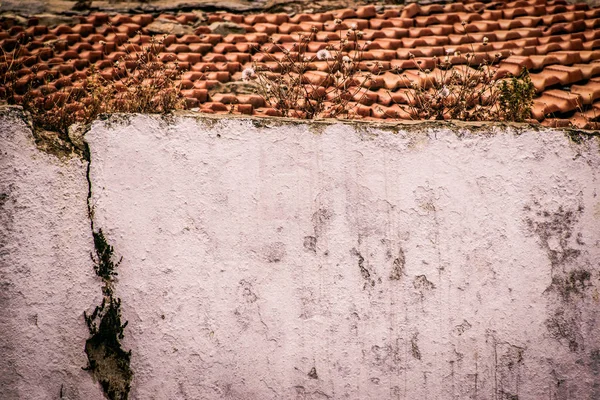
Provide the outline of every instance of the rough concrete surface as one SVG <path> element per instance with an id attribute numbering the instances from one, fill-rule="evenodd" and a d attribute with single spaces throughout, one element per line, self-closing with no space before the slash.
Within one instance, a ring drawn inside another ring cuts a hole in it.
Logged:
<path id="1" fill-rule="evenodd" d="M 100 283 L 95 279 L 89 255 L 93 245 L 86 203 L 88 188 L 85 163 L 76 158 L 62 159 L 38 151 L 31 132 L 19 110 L 4 109 L 0 111 L 0 400 L 30 400 L 62 399 L 103 399 L 102 391 L 82 368 L 88 364 L 84 348 L 89 333 L 83 318 L 83 311 L 88 310 L 101 300 Z"/>
<path id="2" fill-rule="evenodd" d="M 123 348 L 132 350 L 132 398 L 137 399 L 541 399 L 600 399 L 600 196 L 600 152 L 597 137 L 574 144 L 563 131 L 489 127 L 475 130 L 420 125 L 399 127 L 396 131 L 354 124 L 312 124 L 246 119 L 204 119 L 191 117 L 119 116 L 96 122 L 86 136 L 91 148 L 92 201 L 95 221 L 122 260 L 115 288 L 127 321 Z M 51 246 L 54 230 L 38 228 L 45 246 Z M 65 274 L 78 274 L 85 283 L 90 279 L 75 262 Z M 81 306 L 66 310 L 77 322 Z M 86 336 L 80 323 L 63 323 Z M 14 265 L 11 280 L 25 275 Z M 25 302 L 14 294 L 2 301 Z M 58 318 L 48 311 L 38 318 Z"/>

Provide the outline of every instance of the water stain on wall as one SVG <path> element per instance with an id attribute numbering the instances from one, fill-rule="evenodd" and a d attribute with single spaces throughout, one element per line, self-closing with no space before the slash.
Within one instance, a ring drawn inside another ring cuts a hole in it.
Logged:
<path id="1" fill-rule="evenodd" d="M 524 208 L 528 215 L 525 220 L 528 229 L 538 237 L 540 245 L 546 252 L 551 268 L 551 282 L 544 294 L 549 297 L 549 315 L 545 323 L 547 329 L 551 337 L 566 345 L 571 351 L 576 352 L 584 348 L 582 329 L 580 321 L 581 316 L 580 309 L 586 298 L 586 294 L 592 286 L 594 267 L 581 251 L 584 241 L 583 234 L 574 232 L 584 209 L 583 205 L 567 207 L 562 205 L 555 209 L 544 209 L 537 200 Z"/>
<path id="2" fill-rule="evenodd" d="M 390 280 L 399 280 L 404 274 L 405 267 L 406 261 L 405 254 L 402 248 L 400 248 L 397 257 L 394 259 L 391 271 L 389 277 Z"/>

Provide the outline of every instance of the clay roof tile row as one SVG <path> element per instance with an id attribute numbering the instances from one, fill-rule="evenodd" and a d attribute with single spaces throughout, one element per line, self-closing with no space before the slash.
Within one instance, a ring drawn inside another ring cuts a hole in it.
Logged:
<path id="1" fill-rule="evenodd" d="M 165 36 L 159 46 L 159 59 L 166 63 L 178 62 L 180 68 L 186 69 L 181 78 L 181 91 L 189 107 L 197 107 L 206 112 L 235 112 L 258 115 L 280 115 L 279 111 L 269 107 L 259 95 L 213 93 L 219 85 L 242 80 L 241 71 L 257 62 L 262 63 L 276 73 L 281 69 L 277 62 L 287 58 L 286 52 L 294 54 L 300 35 L 309 36 L 313 31 L 315 39 L 305 44 L 308 57 L 345 37 L 348 30 L 355 28 L 363 32 L 356 42 L 363 50 L 357 52 L 351 39 L 345 50 L 357 60 L 356 69 L 375 75 L 353 94 L 352 103 L 358 118 L 411 118 L 400 105 L 410 103 L 409 87 L 412 81 L 427 87 L 440 74 L 433 59 L 447 56 L 456 69 L 500 58 L 496 79 L 519 74 L 524 68 L 528 68 L 536 92 L 532 113 L 533 118 L 556 127 L 566 123 L 587 128 L 600 114 L 600 9 L 583 4 L 568 4 L 562 0 L 520 0 L 512 2 L 486 2 L 467 1 L 463 3 L 420 5 L 414 3 L 404 6 L 380 8 L 372 5 L 320 13 L 239 15 L 230 13 L 209 13 L 203 23 L 195 13 L 163 14 L 156 18 L 150 14 L 132 15 L 97 13 L 79 17 L 79 22 L 73 25 L 43 26 L 37 17 L 29 18 L 27 26 L 21 26 L 9 17 L 0 17 L 0 47 L 9 54 L 19 42 L 26 44 L 20 55 L 23 68 L 19 71 L 21 92 L 31 83 L 40 96 L 57 96 L 63 88 L 80 87 L 89 68 L 93 65 L 106 79 L 115 79 L 114 62 L 154 41 L 149 25 L 158 20 L 169 20 L 189 27 L 186 34 Z M 306 82 L 314 86 L 313 90 L 326 92 L 328 62 L 315 60 L 307 64 Z M 247 33 L 215 34 L 207 24 L 228 20 L 245 28 Z M 419 69 L 433 69 L 429 77 L 419 73 Z M 354 39 L 355 31 L 350 31 L 348 38 Z M 464 56 L 473 53 L 470 60 Z"/>

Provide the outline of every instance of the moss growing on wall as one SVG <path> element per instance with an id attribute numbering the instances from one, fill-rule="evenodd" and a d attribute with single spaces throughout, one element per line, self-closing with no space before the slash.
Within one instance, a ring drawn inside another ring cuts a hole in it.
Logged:
<path id="1" fill-rule="evenodd" d="M 124 330 L 128 323 L 121 322 L 121 300 L 114 297 L 113 288 L 114 278 L 117 274 L 116 269 L 121 261 L 113 262 L 114 248 L 107 243 L 102 230 L 93 233 L 95 249 L 95 253 L 92 257 L 96 274 L 102 279 L 103 283 L 102 289 L 104 298 L 101 305 L 96 307 L 93 313 L 89 316 L 84 312 L 85 321 L 92 336 L 86 341 L 85 350 L 88 357 L 88 365 L 85 369 L 89 371 L 100 383 L 106 396 L 111 400 L 123 400 L 128 398 L 133 372 L 130 367 L 131 351 L 127 352 L 122 349 L 120 342 L 124 335 Z"/>

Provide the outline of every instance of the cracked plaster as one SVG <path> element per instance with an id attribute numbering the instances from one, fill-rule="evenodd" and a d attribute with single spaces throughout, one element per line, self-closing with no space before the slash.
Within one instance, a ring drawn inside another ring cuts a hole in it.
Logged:
<path id="1" fill-rule="evenodd" d="M 95 227 L 103 230 L 122 262 L 115 287 L 127 325 L 122 347 L 132 350 L 132 399 L 338 399 L 592 399 L 600 396 L 599 278 L 600 243 L 598 181 L 600 155 L 597 137 L 573 143 L 564 132 L 507 126 L 456 127 L 435 124 L 384 126 L 336 123 L 288 123 L 277 120 L 142 116 L 96 121 L 86 135 L 91 151 L 90 175 Z M 93 247 L 86 205 L 88 190 L 84 162 L 74 158 L 60 160 L 36 150 L 28 127 L 18 117 L 0 116 L 2 139 L 0 254 L 4 307 L 0 307 L 2 367 L 0 388 L 12 398 L 55 398 L 61 386 L 69 399 L 101 399 L 101 390 L 80 367 L 85 365 L 83 346 L 88 335 L 82 315 L 101 299 L 88 255 Z"/>

